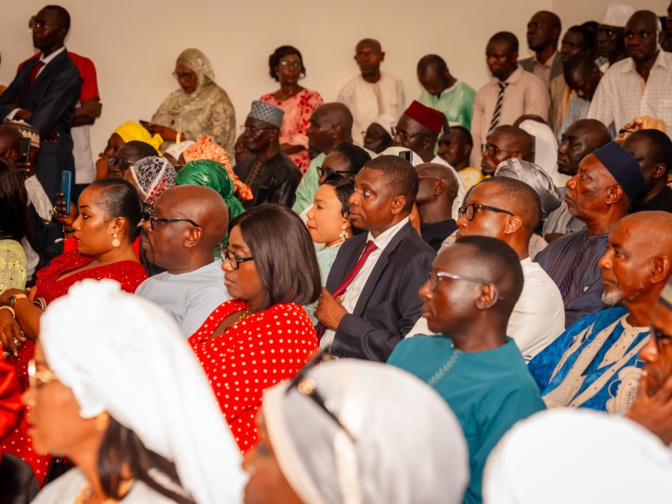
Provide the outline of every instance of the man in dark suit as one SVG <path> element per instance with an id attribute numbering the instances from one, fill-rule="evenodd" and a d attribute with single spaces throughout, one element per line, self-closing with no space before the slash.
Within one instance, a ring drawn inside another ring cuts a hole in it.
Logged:
<path id="1" fill-rule="evenodd" d="M 74 118 L 74 112 L 81 88 L 81 78 L 77 68 L 70 58 L 64 46 L 64 41 L 70 26 L 70 17 L 66 10 L 58 6 L 47 6 L 31 19 L 29 25 L 32 29 L 33 45 L 42 52 L 39 58 L 32 58 L 22 64 L 14 80 L 0 98 L 0 118 L 7 119 L 24 120 L 39 130 L 41 140 L 40 155 L 36 162 L 35 173 L 53 204 L 56 194 L 60 189 L 60 180 L 62 171 L 67 170 L 74 171 L 73 145 L 70 131 Z"/>
<path id="2" fill-rule="evenodd" d="M 341 247 L 332 268 L 315 313 L 322 326 L 320 347 L 331 345 L 331 353 L 336 356 L 357 358 L 385 362 L 394 348 L 406 335 L 420 316 L 421 301 L 417 296 L 417 290 L 426 282 L 435 252 L 416 232 L 408 219 L 419 187 L 418 176 L 410 163 L 397 156 L 381 156 L 366 163 L 355 179 L 355 192 L 350 198 L 350 219 L 355 227 L 367 231 L 346 241 Z"/>
<path id="3" fill-rule="evenodd" d="M 557 50 L 558 43 L 561 32 L 561 21 L 557 15 L 548 11 L 539 11 L 532 17 L 527 26 L 527 34 L 528 46 L 536 55 L 519 61 L 520 66 L 525 70 L 539 77 L 548 87 L 551 80 L 563 72 L 561 55 Z"/>

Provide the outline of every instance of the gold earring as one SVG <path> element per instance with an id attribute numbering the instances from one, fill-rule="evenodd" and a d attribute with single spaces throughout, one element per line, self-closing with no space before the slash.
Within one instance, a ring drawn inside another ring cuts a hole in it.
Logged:
<path id="1" fill-rule="evenodd" d="M 348 238 L 347 227 L 345 221 L 342 225 L 342 230 L 339 236 L 342 241 L 344 241 Z"/>
<path id="2" fill-rule="evenodd" d="M 114 233 L 113 236 L 112 245 L 114 248 L 118 248 L 120 245 L 120 240 L 119 242 L 117 233 Z"/>
<path id="3" fill-rule="evenodd" d="M 95 428 L 100 432 L 106 431 L 109 426 L 109 422 L 110 418 L 108 412 L 103 412 L 95 417 Z"/>

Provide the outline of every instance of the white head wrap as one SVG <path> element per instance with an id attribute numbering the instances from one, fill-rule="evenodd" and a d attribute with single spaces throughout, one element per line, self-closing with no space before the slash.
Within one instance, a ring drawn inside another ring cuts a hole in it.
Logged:
<path id="1" fill-rule="evenodd" d="M 459 423 L 443 399 L 424 383 L 413 376 L 394 367 L 376 363 L 346 359 L 335 362 L 327 362 L 308 372 L 317 384 L 316 389 L 356 439 L 354 444 L 341 427 L 314 402 L 295 389 L 286 394 L 288 384 L 281 384 L 265 392 L 263 403 L 263 412 L 270 439 L 280 466 L 287 480 L 303 502 L 313 504 L 412 504 L 461 504 L 469 478 L 467 445 Z"/>
<path id="2" fill-rule="evenodd" d="M 179 160 L 180 155 L 188 148 L 196 143 L 195 141 L 191 140 L 186 140 L 179 143 L 174 143 L 169 146 L 164 152 L 164 153 L 172 156 L 175 160 Z"/>
<path id="3" fill-rule="evenodd" d="M 542 220 L 545 220 L 549 214 L 560 206 L 562 201 L 559 193 L 551 178 L 544 170 L 534 163 L 518 158 L 510 158 L 500 163 L 495 172 L 495 177 L 505 177 L 517 179 L 527 184 L 532 187 L 539 197 L 541 202 Z"/>
<path id="4" fill-rule="evenodd" d="M 603 18 L 600 23 L 603 25 L 624 28 L 630 17 L 634 14 L 635 10 L 633 6 L 625 4 L 612 3 L 608 5 Z"/>
<path id="5" fill-rule="evenodd" d="M 554 504 L 635 503 L 659 504 L 669 503 L 672 498 L 672 454 L 659 439 L 639 425 L 629 420 L 590 410 L 554 409 L 539 413 L 517 424 L 500 442 L 490 456 L 485 467 L 483 494 L 485 504 Z"/>
<path id="6" fill-rule="evenodd" d="M 226 424 L 204 372 L 174 321 L 153 303 L 122 291 L 118 283 L 110 280 L 85 280 L 72 287 L 67 295 L 52 302 L 41 318 L 40 338 L 48 364 L 63 384 L 72 390 L 81 409 L 80 414 L 83 418 L 93 418 L 105 410 L 117 421 L 137 434 L 146 447 L 175 463 L 182 485 L 198 504 L 239 503 L 244 479 L 240 468 L 240 453 Z"/>

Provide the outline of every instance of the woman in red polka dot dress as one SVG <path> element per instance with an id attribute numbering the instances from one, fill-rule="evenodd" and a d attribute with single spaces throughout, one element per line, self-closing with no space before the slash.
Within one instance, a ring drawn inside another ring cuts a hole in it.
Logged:
<path id="1" fill-rule="evenodd" d="M 306 227 L 298 216 L 288 208 L 275 204 L 267 204 L 253 209 L 239 216 L 231 222 L 228 248 L 222 251 L 224 281 L 233 300 L 222 303 L 188 340 L 204 369 L 234 436 L 243 454 L 257 444 L 258 436 L 255 419 L 265 389 L 292 377 L 317 350 L 317 334 L 302 305 L 314 302 L 320 294 L 320 274 L 313 245 Z"/>

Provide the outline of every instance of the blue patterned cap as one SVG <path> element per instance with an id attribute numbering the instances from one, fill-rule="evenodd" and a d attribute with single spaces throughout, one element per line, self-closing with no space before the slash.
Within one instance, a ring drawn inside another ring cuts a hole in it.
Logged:
<path id="1" fill-rule="evenodd" d="M 277 107 L 263 101 L 255 100 L 252 104 L 250 113 L 248 114 L 248 118 L 258 120 L 279 128 L 281 127 L 284 115 L 284 111 Z"/>

